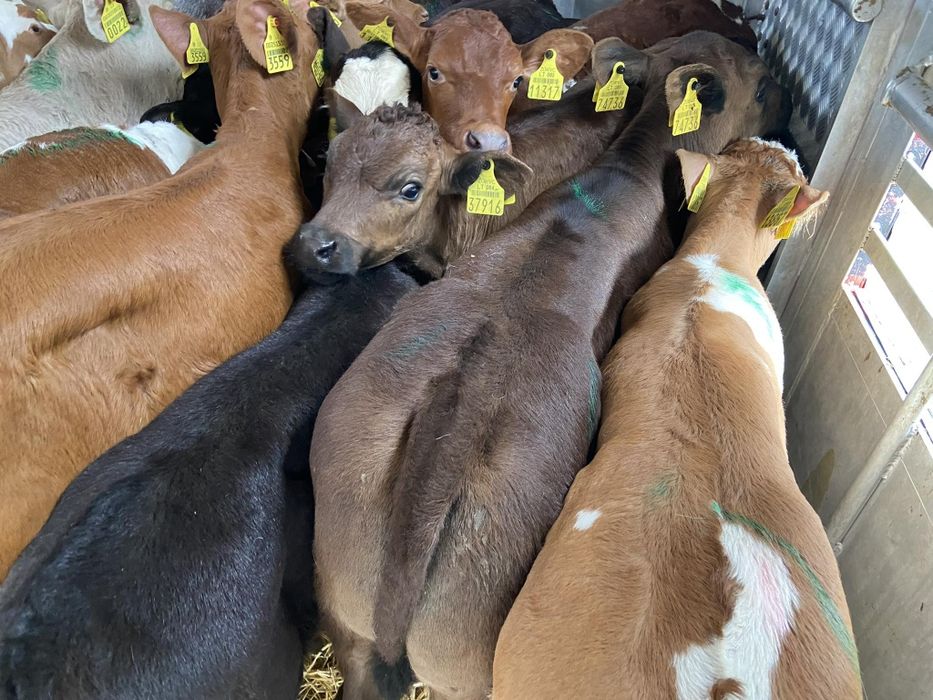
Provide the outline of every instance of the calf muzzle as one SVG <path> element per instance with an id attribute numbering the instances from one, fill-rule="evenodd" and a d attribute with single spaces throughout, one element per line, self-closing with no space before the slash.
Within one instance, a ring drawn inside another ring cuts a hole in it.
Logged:
<path id="1" fill-rule="evenodd" d="M 345 235 L 310 222 L 302 226 L 291 249 L 291 258 L 298 268 L 306 271 L 353 275 L 359 271 L 363 250 L 362 246 Z"/>

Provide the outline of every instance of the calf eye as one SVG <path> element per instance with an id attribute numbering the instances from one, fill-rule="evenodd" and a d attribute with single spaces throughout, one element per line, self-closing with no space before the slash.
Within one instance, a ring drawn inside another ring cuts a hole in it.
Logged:
<path id="1" fill-rule="evenodd" d="M 408 182 L 400 189 L 399 195 L 404 199 L 410 201 L 415 201 L 419 196 L 422 190 L 422 185 L 417 182 Z"/>
<path id="2" fill-rule="evenodd" d="M 440 72 L 436 68 L 432 66 L 428 66 L 427 70 L 430 79 L 434 81 L 438 80 L 440 77 Z"/>
<path id="3" fill-rule="evenodd" d="M 42 29 L 37 25 L 30 25 L 30 30 L 35 33 L 39 33 Z"/>
<path id="4" fill-rule="evenodd" d="M 523 76 L 520 76 L 516 77 L 512 84 L 512 87 L 515 91 L 519 88 L 523 81 Z"/>

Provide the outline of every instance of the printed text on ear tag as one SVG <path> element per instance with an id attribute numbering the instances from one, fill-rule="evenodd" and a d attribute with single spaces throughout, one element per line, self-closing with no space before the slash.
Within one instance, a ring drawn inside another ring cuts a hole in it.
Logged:
<path id="1" fill-rule="evenodd" d="M 101 24 L 106 38 L 109 43 L 112 43 L 129 31 L 130 26 L 123 6 L 115 0 L 105 0 L 105 2 L 101 16 Z"/>
<path id="2" fill-rule="evenodd" d="M 394 27 L 388 25 L 388 17 L 385 17 L 379 24 L 373 25 L 365 25 L 359 32 L 361 38 L 365 41 L 381 41 L 394 48 L 393 33 Z"/>
<path id="3" fill-rule="evenodd" d="M 189 26 L 190 35 L 189 42 L 186 52 L 186 61 L 187 65 L 182 70 L 182 75 L 185 79 L 195 72 L 197 64 L 204 64 L 209 63 L 209 52 L 207 47 L 200 35 L 198 25 L 192 21 Z"/>
<path id="4" fill-rule="evenodd" d="M 342 20 L 338 17 L 334 11 L 328 8 L 328 11 L 334 24 L 339 28 L 342 24 Z M 319 3 L 314 0 L 309 0 L 309 8 L 322 7 Z"/>
<path id="5" fill-rule="evenodd" d="M 267 73 L 272 74 L 293 70 L 293 61 L 287 47 L 286 41 L 277 28 L 277 19 L 270 14 L 267 18 L 267 33 L 263 44 Z"/>
<path id="6" fill-rule="evenodd" d="M 700 126 L 702 106 L 699 102 L 697 96 L 697 87 L 698 81 L 695 77 L 689 79 L 682 102 L 676 109 L 672 118 L 672 135 L 677 136 L 698 130 Z"/>
<path id="7" fill-rule="evenodd" d="M 326 73 L 324 69 L 323 62 L 324 53 L 323 49 L 318 49 L 312 63 L 312 70 L 316 83 L 320 88 L 323 84 Z"/>
<path id="8" fill-rule="evenodd" d="M 795 185 L 791 189 L 769 212 L 759 226 L 761 229 L 780 227 L 785 221 L 794 204 L 800 189 L 800 185 Z"/>
<path id="9" fill-rule="evenodd" d="M 554 49 L 548 49 L 539 68 L 530 75 L 527 94 L 530 99 L 555 101 L 560 100 L 563 90 L 564 79 L 556 65 L 557 53 Z"/>
<path id="10" fill-rule="evenodd" d="M 624 62 L 619 61 L 615 63 L 610 77 L 606 84 L 598 87 L 594 95 L 596 104 L 595 111 L 600 112 L 622 110 L 626 102 L 629 88 L 624 79 Z"/>
<path id="11" fill-rule="evenodd" d="M 703 170 L 699 179 L 691 192 L 687 206 L 688 210 L 695 213 L 698 212 L 706 195 L 711 171 L 711 165 L 708 161 Z"/>
<path id="12" fill-rule="evenodd" d="M 496 216 L 502 216 L 505 204 L 514 204 L 515 196 L 511 196 L 506 200 L 503 189 L 496 179 L 494 172 L 494 162 L 486 159 L 478 177 L 469 187 L 467 191 L 467 213 Z"/>

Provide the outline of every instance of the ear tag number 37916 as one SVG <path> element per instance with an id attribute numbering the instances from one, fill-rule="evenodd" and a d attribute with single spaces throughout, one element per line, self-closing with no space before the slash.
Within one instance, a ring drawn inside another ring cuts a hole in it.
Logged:
<path id="1" fill-rule="evenodd" d="M 467 191 L 467 213 L 496 216 L 501 216 L 504 210 L 504 206 L 515 202 L 515 196 L 505 197 L 504 190 L 497 180 L 494 173 L 494 162 L 486 159 L 478 177 L 469 187 Z"/>
<path id="2" fill-rule="evenodd" d="M 671 120 L 672 131 L 673 137 L 698 130 L 700 126 L 702 107 L 697 97 L 697 89 L 698 79 L 690 78 L 688 82 L 683 100 L 673 113 Z"/>
<path id="3" fill-rule="evenodd" d="M 365 25 L 359 32 L 360 37 L 365 41 L 381 41 L 394 48 L 393 33 L 395 28 L 388 25 L 388 17 L 385 17 L 379 24 L 373 25 Z"/>
<path id="4" fill-rule="evenodd" d="M 624 108 L 627 98 L 629 87 L 624 79 L 624 62 L 619 61 L 615 63 L 610 76 L 606 84 L 601 86 L 597 83 L 593 97 L 596 112 L 616 111 Z"/>
<path id="5" fill-rule="evenodd" d="M 556 65 L 557 53 L 554 49 L 548 49 L 539 68 L 530 75 L 527 93 L 529 99 L 555 101 L 560 100 L 563 92 L 564 79 Z"/>
<path id="6" fill-rule="evenodd" d="M 105 0 L 101 16 L 101 24 L 106 38 L 109 43 L 112 43 L 128 32 L 130 28 L 129 22 L 123 5 L 115 0 Z"/>
<path id="7" fill-rule="evenodd" d="M 270 14 L 267 18 L 267 34 L 263 44 L 267 73 L 272 74 L 293 70 L 293 61 L 284 38 L 277 28 L 277 19 Z"/>
<path id="8" fill-rule="evenodd" d="M 198 25 L 192 21 L 189 26 L 190 36 L 185 58 L 187 65 L 182 70 L 182 74 L 183 78 L 187 78 L 195 72 L 198 64 L 204 64 L 209 63 L 209 52 L 207 47 L 200 35 Z"/>

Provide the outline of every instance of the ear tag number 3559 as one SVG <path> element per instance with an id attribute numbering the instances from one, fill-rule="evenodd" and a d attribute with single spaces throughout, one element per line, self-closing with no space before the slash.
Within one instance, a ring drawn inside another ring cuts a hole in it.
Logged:
<path id="1" fill-rule="evenodd" d="M 101 16 L 101 24 L 106 38 L 109 43 L 112 43 L 128 32 L 130 28 L 129 22 L 123 5 L 115 0 L 105 0 Z"/>
<path id="2" fill-rule="evenodd" d="M 287 47 L 286 41 L 277 28 L 277 19 L 271 15 L 267 17 L 267 34 L 263 44 L 267 73 L 272 74 L 293 70 L 293 61 Z"/>
<path id="3" fill-rule="evenodd" d="M 593 97 L 596 112 L 615 111 L 623 109 L 626 103 L 629 87 L 624 79 L 624 62 L 615 62 L 611 75 L 606 84 L 601 86 L 597 83 Z"/>
<path id="4" fill-rule="evenodd" d="M 198 25 L 192 21 L 189 26 L 189 30 L 190 36 L 185 58 L 187 66 L 182 69 L 182 76 L 186 78 L 193 74 L 197 69 L 197 65 L 209 63 L 209 52 L 207 47 L 200 35 Z"/>
<path id="5" fill-rule="evenodd" d="M 564 79 L 556 65 L 557 53 L 554 49 L 548 49 L 539 68 L 530 75 L 527 93 L 529 99 L 555 101 L 560 100 L 563 92 Z"/>
<path id="6" fill-rule="evenodd" d="M 478 178 L 469 187 L 467 191 L 467 213 L 496 216 L 501 216 L 504 210 L 504 206 L 515 202 L 514 194 L 506 200 L 503 187 L 498 183 L 494 173 L 494 163 L 490 160 L 486 160 Z"/>
<path id="7" fill-rule="evenodd" d="M 698 79 L 690 78 L 688 82 L 682 102 L 675 110 L 671 120 L 672 131 L 673 137 L 698 130 L 700 126 L 702 107 L 697 97 L 697 89 Z"/>

